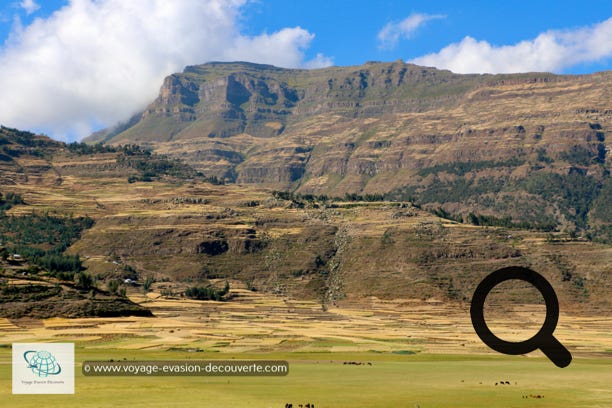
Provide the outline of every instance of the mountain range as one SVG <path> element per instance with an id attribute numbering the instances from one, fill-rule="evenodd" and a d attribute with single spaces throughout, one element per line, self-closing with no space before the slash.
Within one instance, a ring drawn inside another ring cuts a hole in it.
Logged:
<path id="1" fill-rule="evenodd" d="M 151 286 L 163 297 L 177 297 L 194 287 L 219 288 L 229 285 L 296 299 L 316 299 L 325 307 L 370 299 L 415 299 L 467 304 L 478 282 L 494 269 L 514 265 L 530 267 L 544 275 L 555 288 L 564 310 L 595 314 L 609 309 L 612 216 L 609 145 L 611 72 L 580 76 L 560 76 L 551 74 L 463 75 L 396 62 L 311 70 L 293 70 L 243 63 L 208 63 L 167 77 L 158 98 L 128 122 L 90 136 L 86 143 L 67 144 L 17 129 L 0 128 L 0 299 L 2 316 L 19 317 L 40 309 L 39 317 L 144 314 L 147 310 L 128 301 L 124 294 Z M 512 286 L 502 294 L 506 301 L 537 301 L 537 296 Z"/>
<path id="2" fill-rule="evenodd" d="M 612 239 L 612 225 L 609 134 L 612 124 L 612 71 L 586 75 L 558 75 L 542 73 L 499 75 L 463 75 L 401 62 L 372 62 L 359 66 L 301 70 L 246 63 L 211 63 L 187 67 L 183 72 L 166 77 L 157 98 L 143 111 L 125 123 L 91 135 L 86 142 L 115 145 L 135 143 L 182 160 L 205 174 L 231 183 L 252 184 L 295 193 L 336 196 L 348 194 L 379 195 L 392 200 L 409 200 L 458 220 L 520 226 L 544 230 L 559 230 L 608 242 Z"/>

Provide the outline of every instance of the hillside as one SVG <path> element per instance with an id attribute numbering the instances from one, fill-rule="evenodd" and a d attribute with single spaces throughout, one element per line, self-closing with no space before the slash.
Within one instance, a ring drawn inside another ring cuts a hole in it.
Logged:
<path id="1" fill-rule="evenodd" d="M 112 174 L 121 177 L 125 182 L 158 178 L 161 174 L 147 174 L 140 170 L 142 158 L 147 157 L 146 169 L 161 167 L 169 171 L 184 168 L 179 165 L 148 154 L 133 145 L 120 150 L 101 146 L 92 147 L 82 144 L 66 145 L 32 133 L 1 127 L 0 132 L 0 317 L 16 318 L 81 317 L 101 316 L 105 317 L 130 315 L 151 316 L 150 311 L 132 302 L 119 290 L 104 290 L 107 283 L 122 276 L 93 277 L 83 264 L 83 259 L 77 254 L 66 254 L 66 249 L 79 240 L 84 232 L 96 223 L 86 214 L 75 215 L 67 206 L 69 198 L 55 193 L 65 184 L 70 185 L 74 180 L 70 170 L 76 163 L 68 161 L 63 168 L 57 167 L 57 157 L 76 158 L 85 154 L 91 158 L 80 167 L 79 171 L 101 179 Z M 53 205 L 37 206 L 36 201 L 48 194 L 55 198 Z"/>
<path id="2" fill-rule="evenodd" d="M 212 63 L 190 67 L 165 79 L 158 98 L 127 123 L 91 136 L 89 142 L 101 141 L 111 145 L 137 143 L 185 161 L 204 174 L 237 183 L 318 195 L 379 194 L 390 200 L 409 200 L 466 222 L 525 227 L 542 230 L 557 230 L 606 242 L 612 241 L 612 214 L 608 204 L 612 198 L 609 133 L 612 127 L 612 72 L 578 76 L 564 76 L 542 73 L 506 75 L 463 75 L 397 62 L 308 70 L 295 70 L 245 63 Z"/>
<path id="3" fill-rule="evenodd" d="M 361 304 L 372 299 L 415 299 L 467 304 L 477 283 L 492 270 L 509 265 L 531 266 L 553 282 L 565 311 L 592 313 L 609 309 L 611 246 L 586 240 L 566 233 L 461 224 L 428 212 L 408 201 L 381 201 L 375 196 L 338 198 L 273 192 L 253 185 L 215 185 L 190 170 L 189 166 L 144 151 L 136 147 L 111 147 L 76 144 L 67 145 L 29 134 L 28 140 L 44 140 L 46 147 L 12 158 L 11 165 L 23 172 L 6 173 L 1 188 L 4 197 L 21 197 L 23 202 L 8 208 L 5 216 L 17 220 L 39 214 L 42 222 L 50 216 L 78 221 L 81 217 L 92 220 L 61 253 L 67 257 L 79 256 L 83 267 L 100 289 L 110 288 L 110 282 L 130 278 L 142 292 L 145 280 L 154 281 L 155 290 L 169 297 L 178 296 L 189 287 L 205 285 L 220 286 L 227 280 L 252 290 L 290 298 L 316 300 L 324 309 L 330 305 Z M 520 287 L 512 288 L 503 296 L 510 302 L 525 301 L 525 297 L 516 295 Z M 16 239 L 9 232 L 5 232 L 7 245 Z M 157 163 L 152 172 L 147 164 Z M 537 296 L 527 299 L 537 303 Z"/>

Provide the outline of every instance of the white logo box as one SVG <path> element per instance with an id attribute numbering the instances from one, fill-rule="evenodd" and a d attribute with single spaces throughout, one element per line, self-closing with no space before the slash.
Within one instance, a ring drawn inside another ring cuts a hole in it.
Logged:
<path id="1" fill-rule="evenodd" d="M 12 343 L 12 394 L 74 394 L 74 343 Z"/>

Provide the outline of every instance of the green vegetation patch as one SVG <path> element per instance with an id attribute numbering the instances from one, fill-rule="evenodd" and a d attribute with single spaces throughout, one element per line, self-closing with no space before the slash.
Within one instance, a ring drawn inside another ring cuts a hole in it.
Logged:
<path id="1" fill-rule="evenodd" d="M 421 169 L 416 173 L 420 176 L 425 177 L 430 174 L 435 174 L 444 172 L 461 176 L 471 172 L 493 168 L 508 167 L 517 167 L 524 164 L 525 160 L 517 158 L 513 158 L 503 161 L 478 161 L 445 163 Z"/>
<path id="2" fill-rule="evenodd" d="M 200 300 L 212 300 L 219 301 L 224 300 L 224 298 L 229 292 L 230 287 L 227 281 L 224 288 L 220 290 L 213 287 L 190 287 L 185 290 L 185 296 L 191 299 Z"/>
<path id="3" fill-rule="evenodd" d="M 612 215 L 609 204 L 612 194 L 612 184 L 608 173 L 604 172 L 601 177 L 574 167 L 566 174 L 532 170 L 524 178 L 514 179 L 506 175 L 471 178 L 468 173 L 475 170 L 484 170 L 491 167 L 503 167 L 521 164 L 519 158 L 502 162 L 487 161 L 464 163 L 460 162 L 440 165 L 420 170 L 419 175 L 434 177 L 429 183 L 401 187 L 384 195 L 388 201 L 411 201 L 424 206 L 428 205 L 434 214 L 451 220 L 485 226 L 494 226 L 545 231 L 554 231 L 563 223 L 563 219 L 573 224 L 576 230 L 584 231 L 586 237 L 597 241 L 608 242 L 612 239 Z M 447 211 L 443 205 L 457 203 L 486 209 L 490 214 L 478 214 L 474 211 L 467 214 L 458 214 Z M 438 176 L 439 171 L 457 175 L 455 179 L 445 180 Z M 553 207 L 563 218 L 556 217 L 546 211 L 546 207 Z"/>
<path id="4" fill-rule="evenodd" d="M 142 176 L 131 176 L 128 181 L 132 182 L 137 181 L 151 181 L 165 175 L 180 178 L 192 178 L 198 175 L 196 171 L 190 166 L 176 159 L 170 159 L 162 155 L 155 154 L 137 145 L 127 145 L 122 147 L 121 153 L 117 158 L 118 163 L 132 168 L 140 172 Z"/>
<path id="5" fill-rule="evenodd" d="M 0 243 L 6 248 L 2 255 L 6 259 L 12 254 L 17 254 L 35 265 L 47 270 L 52 274 L 64 279 L 72 280 L 73 276 L 82 269 L 82 262 L 78 255 L 65 255 L 64 251 L 81 236 L 82 231 L 92 227 L 94 223 L 93 219 L 86 217 L 64 217 L 47 214 L 38 214 L 34 213 L 23 216 L 11 216 L 0 213 Z"/>
<path id="6" fill-rule="evenodd" d="M 0 213 L 8 210 L 14 206 L 17 205 L 25 204 L 23 198 L 18 194 L 11 192 L 9 192 L 4 195 L 0 191 Z"/>
<path id="7" fill-rule="evenodd" d="M 559 207 L 564 215 L 569 219 L 575 222 L 578 227 L 583 228 L 587 227 L 587 215 L 594 201 L 599 195 L 602 187 L 602 183 L 594 177 L 577 171 L 566 175 L 544 172 L 537 172 L 532 174 L 521 183 L 521 186 L 529 193 L 541 196 L 546 201 L 560 203 Z"/>

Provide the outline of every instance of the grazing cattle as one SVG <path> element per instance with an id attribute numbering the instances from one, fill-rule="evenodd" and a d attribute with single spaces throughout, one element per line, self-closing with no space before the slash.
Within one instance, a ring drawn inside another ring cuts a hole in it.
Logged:
<path id="1" fill-rule="evenodd" d="M 499 384 L 496 382 L 495 385 L 496 386 Z"/>
<path id="2" fill-rule="evenodd" d="M 522 398 L 525 398 L 530 399 L 528 398 L 537 399 L 543 399 L 544 397 L 544 395 L 537 395 L 531 394 L 529 395 L 523 395 Z"/>
<path id="3" fill-rule="evenodd" d="M 366 364 L 371 366 L 374 365 L 370 362 L 365 363 L 367 362 L 348 361 L 344 361 L 343 364 L 346 365 L 355 365 L 357 366 L 366 365 Z"/>

